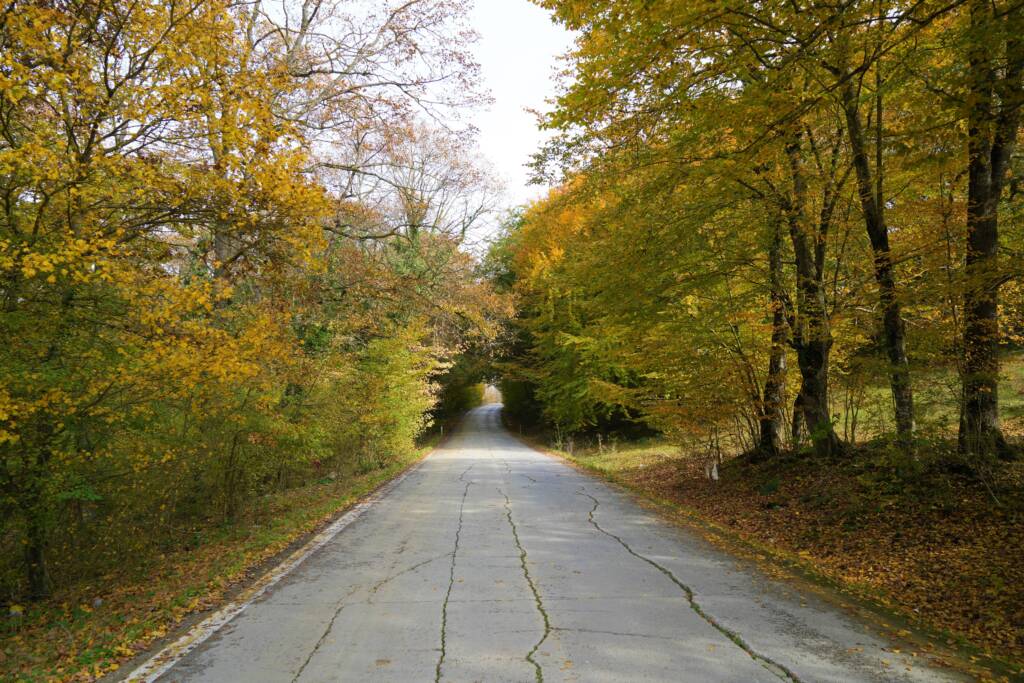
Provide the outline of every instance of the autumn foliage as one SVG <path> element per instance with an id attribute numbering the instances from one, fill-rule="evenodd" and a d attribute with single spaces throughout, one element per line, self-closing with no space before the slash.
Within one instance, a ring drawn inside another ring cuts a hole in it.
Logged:
<path id="1" fill-rule="evenodd" d="M 475 99 L 460 3 L 427 0 L 362 7 L 330 2 L 271 3 L 159 0 L 101 2 L 7 2 L 0 18 L 0 513 L 0 600 L 17 606 L 184 545 L 206 525 L 233 521 L 279 491 L 380 469 L 410 450 L 427 425 L 446 366 L 468 339 L 487 336 L 504 305 L 479 278 L 462 241 L 491 207 L 494 187 L 455 132 L 431 128 L 418 117 L 426 106 L 450 111 Z"/>

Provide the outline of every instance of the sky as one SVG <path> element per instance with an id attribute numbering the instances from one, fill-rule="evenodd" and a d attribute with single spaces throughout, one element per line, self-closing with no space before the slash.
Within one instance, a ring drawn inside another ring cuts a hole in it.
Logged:
<path id="1" fill-rule="evenodd" d="M 545 100 L 555 94 L 554 74 L 559 63 L 558 56 L 568 51 L 572 43 L 572 35 L 551 21 L 548 12 L 526 0 L 476 0 L 470 19 L 480 38 L 475 50 L 485 85 L 493 98 L 493 104 L 472 118 L 479 131 L 479 149 L 505 182 L 509 205 L 522 204 L 541 195 L 546 188 L 528 185 L 529 172 L 525 165 L 544 140 L 544 134 L 537 130 L 535 117 L 527 109 L 546 110 Z"/>

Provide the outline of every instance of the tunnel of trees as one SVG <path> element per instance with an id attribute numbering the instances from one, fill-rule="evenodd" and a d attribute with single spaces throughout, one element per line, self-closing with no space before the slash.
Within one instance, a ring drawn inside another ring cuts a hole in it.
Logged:
<path id="1" fill-rule="evenodd" d="M 102 638 L 85 627 L 95 586 L 139 585 L 249 529 L 262 552 L 273 545 L 257 533 L 315 498 L 322 517 L 408 465 L 497 384 L 509 427 L 564 450 L 652 440 L 684 457 L 658 473 L 673 484 L 682 459 L 716 461 L 707 476 L 752 483 L 758 515 L 784 507 L 773 494 L 804 470 L 819 478 L 797 503 L 839 510 L 836 477 L 853 482 L 848 515 L 813 529 L 795 552 L 844 563 L 838 579 L 860 582 L 855 555 L 833 552 L 826 535 L 856 534 L 874 572 L 918 536 L 944 552 L 971 544 L 944 577 L 961 585 L 905 581 L 906 606 L 993 650 L 1024 658 L 1024 553 L 1019 534 L 1024 523 L 1024 156 L 1019 145 L 1024 104 L 1024 7 L 1019 0 L 846 0 L 835 2 L 672 0 L 533 0 L 576 36 L 557 97 L 540 123 L 552 136 L 532 164 L 537 180 L 555 189 L 505 216 L 499 233 L 482 249 L 479 231 L 500 212 L 496 182 L 477 155 L 462 113 L 482 103 L 463 1 L 238 3 L 227 0 L 11 0 L 0 17 L 0 598 L 39 653 L 67 631 L 69 671 L 124 656 L 159 630 L 104 622 Z M 164 626 L 200 604 L 198 587 L 161 594 Z M 677 485 L 670 494 L 724 506 L 728 490 Z M 248 552 L 203 586 L 219 589 L 259 554 Z M 797 526 L 795 514 L 764 523 L 774 541 Z M 863 529 L 889 516 L 893 527 Z"/>

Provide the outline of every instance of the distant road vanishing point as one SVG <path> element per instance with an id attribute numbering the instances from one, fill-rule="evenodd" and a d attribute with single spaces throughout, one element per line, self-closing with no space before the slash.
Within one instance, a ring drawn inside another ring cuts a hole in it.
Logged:
<path id="1" fill-rule="evenodd" d="M 456 434 L 366 511 L 196 647 L 149 676 L 162 681 L 218 682 L 299 681 L 421 681 L 598 682 L 677 681 L 751 683 L 761 681 L 960 681 L 952 672 L 927 668 L 920 659 L 897 652 L 850 615 L 791 584 L 766 577 L 754 567 L 657 518 L 605 484 L 519 442 L 501 427 L 499 404 L 474 409 Z"/>

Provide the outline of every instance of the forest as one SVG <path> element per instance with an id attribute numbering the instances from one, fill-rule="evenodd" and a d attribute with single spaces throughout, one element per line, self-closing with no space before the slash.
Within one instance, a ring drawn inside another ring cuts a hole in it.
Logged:
<path id="1" fill-rule="evenodd" d="M 1009 679 L 1024 672 L 1024 159 L 1019 143 L 1024 112 L 1024 4 L 1018 0 L 881 0 L 724 2 L 711 0 L 533 0 L 574 36 L 550 110 L 536 116 L 549 137 L 530 165 L 537 184 L 552 188 L 539 200 L 508 210 L 494 174 L 474 149 L 470 112 L 485 104 L 463 0 L 239 2 L 235 0 L 9 0 L 0 14 L 0 599 L 0 668 L 20 680 L 94 680 L 115 669 L 334 514 L 415 462 L 496 383 L 509 429 L 774 561 L 797 566 L 983 659 Z"/>
<path id="2" fill-rule="evenodd" d="M 553 109 L 540 120 L 553 137 L 533 158 L 535 175 L 559 187 L 511 217 L 487 258 L 497 286 L 516 295 L 518 308 L 500 364 L 508 420 L 544 432 L 552 444 L 582 464 L 822 570 L 827 577 L 996 654 L 1019 660 L 1024 650 L 1022 437 L 1024 433 L 1024 160 L 1019 147 L 1024 92 L 1024 9 L 1019 2 L 850 1 L 837 3 L 541 0 L 577 36 Z"/>

